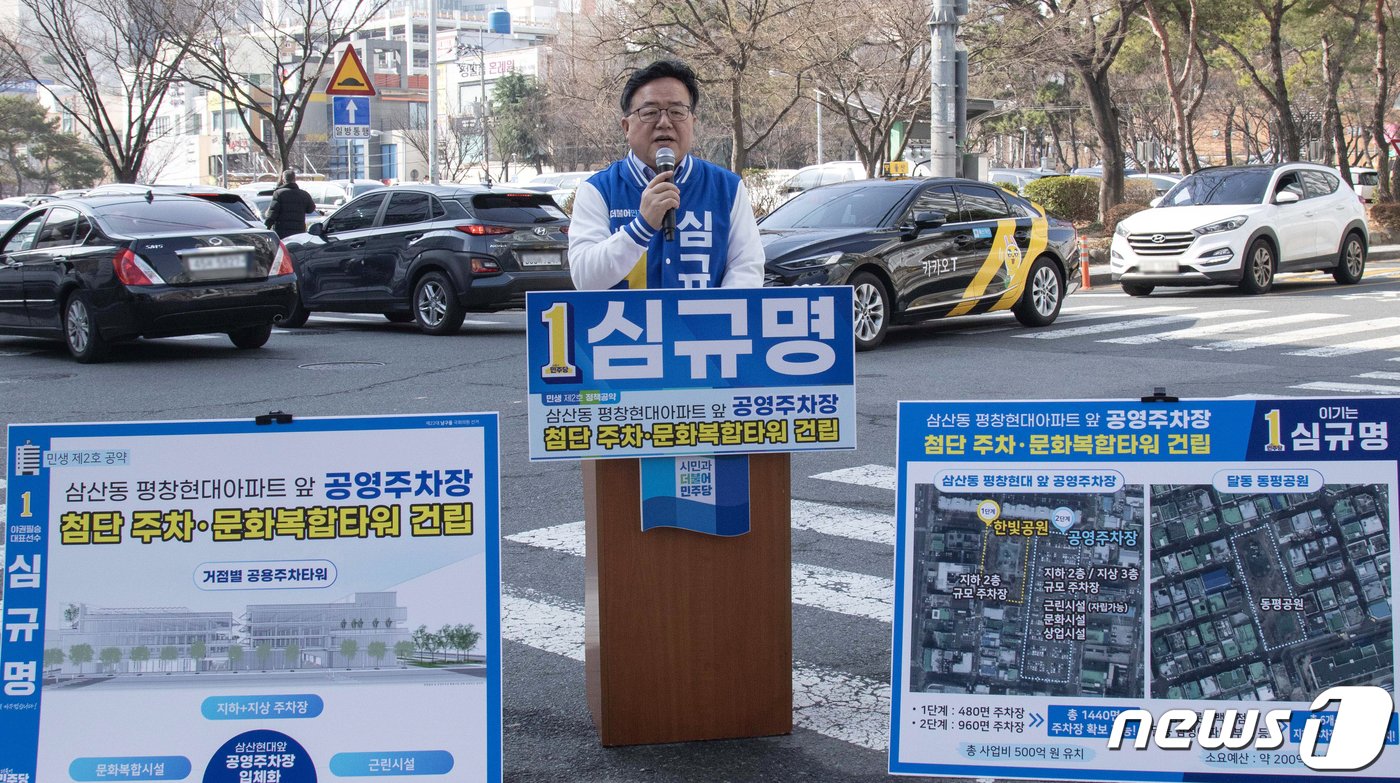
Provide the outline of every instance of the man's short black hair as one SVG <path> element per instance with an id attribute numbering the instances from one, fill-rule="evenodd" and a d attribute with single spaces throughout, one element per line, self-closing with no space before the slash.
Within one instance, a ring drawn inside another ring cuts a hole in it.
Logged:
<path id="1" fill-rule="evenodd" d="M 685 63 L 675 60 L 658 60 L 643 68 L 634 71 L 624 86 L 621 96 L 621 108 L 624 113 L 630 112 L 632 98 L 638 90 L 650 82 L 665 78 L 674 78 L 682 82 L 688 91 L 691 99 L 690 106 L 692 110 L 698 105 L 699 93 L 697 78 L 694 71 Z"/>

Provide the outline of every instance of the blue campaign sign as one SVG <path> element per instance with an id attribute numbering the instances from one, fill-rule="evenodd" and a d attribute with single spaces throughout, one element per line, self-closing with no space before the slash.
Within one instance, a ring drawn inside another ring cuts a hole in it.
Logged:
<path id="1" fill-rule="evenodd" d="M 249 420 L 10 426 L 8 471 L 3 632 L 0 637 L 0 778 L 4 780 L 327 780 L 335 776 L 452 774 L 454 780 L 502 780 L 498 416 L 492 412 L 423 416 L 304 418 L 263 426 Z M 449 658 L 425 648 L 412 629 L 425 626 L 464 642 Z M 366 724 L 364 715 L 409 712 L 421 720 Z"/>
<path id="2" fill-rule="evenodd" d="M 1400 748 L 1390 691 L 1396 674 L 1392 581 L 1398 506 L 1400 399 L 1367 398 L 1140 401 L 902 402 L 899 409 L 897 531 L 889 772 L 895 774 L 1177 783 L 1312 782 L 1323 776 L 1374 782 L 1400 777 Z M 1314 698 L 1339 686 L 1359 689 L 1367 710 L 1344 698 L 1311 709 Z M 1367 761 L 1344 769 L 1318 766 L 1359 750 Z M 1349 715 L 1375 731 L 1329 732 Z M 1300 727 L 1317 725 L 1320 747 Z"/>
<path id="3" fill-rule="evenodd" d="M 534 292 L 527 294 L 527 362 L 532 460 L 788 451 L 854 447 L 854 355 L 852 294 L 850 287 L 802 287 L 794 288 L 630 290 Z"/>
<path id="4" fill-rule="evenodd" d="M 370 122 L 370 102 L 367 96 L 340 96 L 331 96 L 332 103 L 333 125 L 340 126 L 368 126 Z"/>

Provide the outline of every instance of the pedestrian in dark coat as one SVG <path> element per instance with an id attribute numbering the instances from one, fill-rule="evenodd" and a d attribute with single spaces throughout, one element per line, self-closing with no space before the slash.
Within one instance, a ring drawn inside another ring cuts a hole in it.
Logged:
<path id="1" fill-rule="evenodd" d="M 281 239 L 296 234 L 303 233 L 307 230 L 306 215 L 313 213 L 316 208 L 315 202 L 309 193 L 299 188 L 297 184 L 295 171 L 288 169 L 282 174 L 278 187 L 274 190 L 271 203 L 266 214 L 265 225 L 276 232 Z"/>

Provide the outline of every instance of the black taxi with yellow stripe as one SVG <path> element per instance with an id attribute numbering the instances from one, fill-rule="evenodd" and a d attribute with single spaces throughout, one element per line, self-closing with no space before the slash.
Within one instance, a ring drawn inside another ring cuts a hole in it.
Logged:
<path id="1" fill-rule="evenodd" d="M 850 285 L 854 287 L 856 348 L 867 351 L 880 345 L 889 326 L 932 319 L 1010 310 L 1024 326 L 1045 326 L 1056 320 L 1065 295 L 1079 286 L 1075 230 L 1069 223 L 1048 217 L 1039 206 L 994 186 L 963 178 L 860 180 L 806 190 L 758 221 L 766 252 L 766 285 Z"/>

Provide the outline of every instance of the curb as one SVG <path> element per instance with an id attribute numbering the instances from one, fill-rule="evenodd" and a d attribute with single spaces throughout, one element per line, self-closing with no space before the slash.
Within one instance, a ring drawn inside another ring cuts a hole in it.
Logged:
<path id="1" fill-rule="evenodd" d="M 1107 263 L 1090 263 L 1090 277 L 1091 291 L 1102 288 L 1117 290 L 1118 286 L 1112 279 L 1110 267 Z M 1372 246 L 1367 258 L 1368 265 L 1373 262 L 1385 262 L 1400 261 L 1400 245 Z M 1081 286 L 1080 291 L 1085 289 Z"/>

